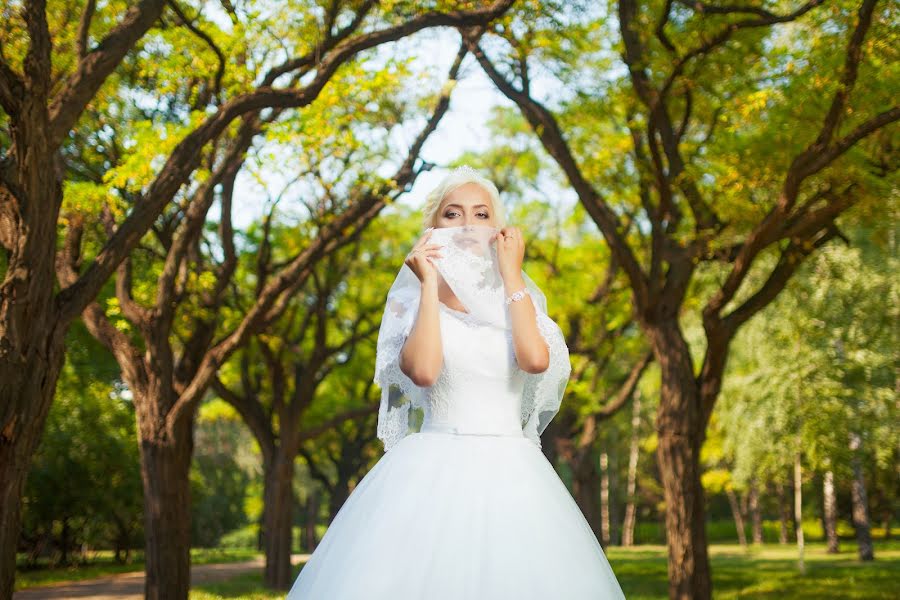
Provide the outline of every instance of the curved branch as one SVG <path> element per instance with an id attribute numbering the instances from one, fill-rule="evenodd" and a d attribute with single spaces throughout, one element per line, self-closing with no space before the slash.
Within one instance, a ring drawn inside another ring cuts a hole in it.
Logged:
<path id="1" fill-rule="evenodd" d="M 404 24 L 363 35 L 340 44 L 323 59 L 314 79 L 306 87 L 283 89 L 264 87 L 226 102 L 202 124 L 190 133 L 176 146 L 159 174 L 150 186 L 145 198 L 135 207 L 78 281 L 58 294 L 63 318 L 72 318 L 94 297 L 116 266 L 134 246 L 198 166 L 202 148 L 221 133 L 233 120 L 248 113 L 268 108 L 295 108 L 304 106 L 314 101 L 339 67 L 363 51 L 401 38 L 423 29 L 432 27 L 465 25 L 495 18 L 507 11 L 514 0 L 498 0 L 489 7 L 470 11 L 453 11 L 449 13 L 430 12 L 416 17 Z"/>
<path id="2" fill-rule="evenodd" d="M 629 278 L 640 305 L 646 305 L 648 287 L 646 278 L 631 248 L 623 235 L 618 217 L 602 196 L 584 177 L 554 117 L 546 108 L 531 97 L 514 87 L 496 68 L 480 47 L 474 32 L 464 32 L 463 36 L 469 49 L 476 58 L 484 71 L 502 93 L 518 105 L 523 115 L 537 134 L 545 148 L 561 167 L 588 212 L 597 224 Z"/>
<path id="3" fill-rule="evenodd" d="M 175 0 L 167 0 L 168 4 L 176 14 L 187 29 L 206 43 L 216 55 L 218 60 L 218 67 L 214 79 L 214 83 L 212 97 L 218 98 L 221 91 L 221 85 L 225 69 L 226 59 L 224 54 L 211 37 L 196 26 L 192 20 L 188 19 Z"/>
<path id="4" fill-rule="evenodd" d="M 24 83 L 19 74 L 14 71 L 4 60 L 0 59 L 0 105 L 8 115 L 15 118 L 19 113 L 23 97 L 25 92 L 24 87 Z"/>
<path id="5" fill-rule="evenodd" d="M 49 143 L 55 148 L 61 144 L 88 104 L 109 76 L 119 65 L 125 56 L 146 33 L 161 14 L 166 0 L 143 0 L 135 6 L 130 7 L 121 21 L 99 44 L 80 61 L 76 70 L 67 80 L 62 89 L 50 105 Z"/>
<path id="6" fill-rule="evenodd" d="M 83 59 L 87 53 L 87 48 L 90 26 L 96 7 L 96 0 L 87 0 L 79 24 L 79 28 L 76 37 L 76 49 L 79 59 Z"/>

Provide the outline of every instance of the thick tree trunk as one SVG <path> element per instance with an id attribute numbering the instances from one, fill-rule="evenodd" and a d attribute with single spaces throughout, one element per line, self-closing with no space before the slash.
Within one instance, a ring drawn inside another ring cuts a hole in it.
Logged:
<path id="1" fill-rule="evenodd" d="M 636 485 L 639 454 L 639 437 L 641 402 L 639 390 L 635 390 L 632 401 L 632 415 L 627 482 L 627 501 L 622 529 L 622 545 L 627 547 L 634 546 L 634 532 L 636 521 Z"/>
<path id="2" fill-rule="evenodd" d="M 743 547 L 747 547 L 747 541 L 744 523 L 740 508 L 739 503 L 734 490 L 729 487 L 726 489 L 726 493 L 735 523 L 738 540 L 740 545 Z"/>
<path id="3" fill-rule="evenodd" d="M 837 531 L 837 503 L 834 484 L 834 475 L 833 471 L 829 470 L 825 472 L 823 480 L 823 519 L 825 532 L 827 543 L 827 552 L 831 554 L 839 553 L 839 541 Z"/>
<path id="4" fill-rule="evenodd" d="M 272 464 L 267 467 L 265 475 L 264 506 L 264 541 L 266 561 L 264 575 L 265 586 L 274 589 L 289 589 L 292 582 L 291 561 L 293 507 L 293 484 L 294 466 L 293 456 L 289 456 L 278 446 Z"/>
<path id="5" fill-rule="evenodd" d="M 750 482 L 749 495 L 749 508 L 752 526 L 752 534 L 753 544 L 762 544 L 763 540 L 762 519 L 757 482 L 755 479 Z"/>
<path id="6" fill-rule="evenodd" d="M 32 457 L 42 435 L 64 357 L 63 333 L 55 334 L 51 331 L 33 332 L 34 336 L 24 347 L 11 347 L 12 336 L 0 335 L 0 407 L 2 418 L 0 422 L 0 598 L 11 598 L 13 591 L 17 548 L 21 526 L 21 500 Z"/>
<path id="7" fill-rule="evenodd" d="M 13 141 L 0 167 L 5 170 L 0 180 L 0 252 L 5 252 L 6 262 L 0 285 L 0 598 L 10 598 L 13 592 L 16 550 L 20 533 L 21 499 L 32 456 L 41 437 L 64 357 L 64 339 L 68 324 L 59 323 L 55 301 L 55 263 L 57 218 L 62 199 L 58 159 L 47 139 L 48 117 L 45 97 L 50 83 L 35 81 L 34 86 L 23 99 L 18 119 L 9 119 L 9 131 Z M 48 38 L 36 42 L 30 66 L 36 68 L 43 57 L 49 59 Z"/>
<path id="8" fill-rule="evenodd" d="M 700 450 L 705 430 L 702 420 L 700 391 L 693 373 L 693 364 L 688 347 L 676 323 L 650 330 L 655 357 L 662 371 L 662 389 L 656 424 L 658 436 L 657 458 L 665 498 L 669 591 L 670 600 L 710 600 L 712 592 L 705 523 L 704 493 L 701 482 Z"/>
<path id="9" fill-rule="evenodd" d="M 193 444 L 193 421 L 185 418 L 175 426 L 174 440 L 163 431 L 153 431 L 152 425 L 139 415 L 139 422 L 142 476 L 144 493 L 145 549 L 145 600 L 187 600 L 190 584 L 190 534 L 191 504 L 189 474 Z M 151 400 L 144 400 L 141 405 L 149 404 Z"/>
<path id="10" fill-rule="evenodd" d="M 868 561 L 874 560 L 874 551 L 871 533 L 866 486 L 861 463 L 860 453 L 861 437 L 854 432 L 851 436 L 850 448 L 852 452 L 851 464 L 853 472 L 852 493 L 852 516 L 858 544 L 859 560 Z"/>

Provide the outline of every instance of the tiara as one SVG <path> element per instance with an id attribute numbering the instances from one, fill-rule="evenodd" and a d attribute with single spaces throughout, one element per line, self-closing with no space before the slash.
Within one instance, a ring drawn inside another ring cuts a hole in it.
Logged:
<path id="1" fill-rule="evenodd" d="M 452 175 L 461 174 L 466 174 L 479 175 L 479 173 L 469 165 L 463 165 L 458 167 L 451 172 Z"/>

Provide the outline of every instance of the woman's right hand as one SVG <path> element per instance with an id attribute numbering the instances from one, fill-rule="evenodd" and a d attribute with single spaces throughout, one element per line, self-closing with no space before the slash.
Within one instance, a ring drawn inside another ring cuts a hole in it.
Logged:
<path id="1" fill-rule="evenodd" d="M 432 229 L 429 229 L 421 236 L 405 259 L 405 263 L 416 275 L 422 284 L 424 284 L 430 281 L 436 281 L 437 270 L 431 259 L 441 257 L 438 249 L 442 247 L 440 244 L 428 244 L 427 240 L 431 237 Z"/>

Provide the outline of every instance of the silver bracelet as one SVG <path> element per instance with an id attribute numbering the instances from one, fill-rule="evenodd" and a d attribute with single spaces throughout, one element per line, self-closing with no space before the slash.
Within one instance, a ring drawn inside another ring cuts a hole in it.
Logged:
<path id="1" fill-rule="evenodd" d="M 518 301 L 525 297 L 526 293 L 530 295 L 530 291 L 527 287 L 514 293 L 505 299 L 505 304 L 508 305 L 512 303 L 510 302 Z"/>

